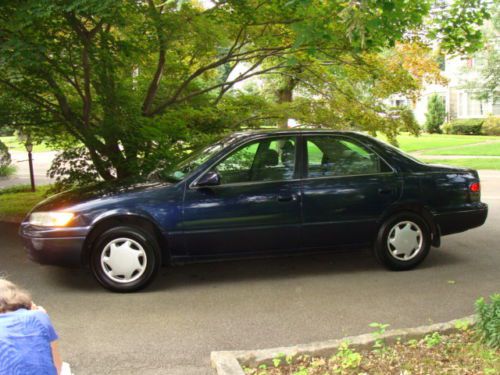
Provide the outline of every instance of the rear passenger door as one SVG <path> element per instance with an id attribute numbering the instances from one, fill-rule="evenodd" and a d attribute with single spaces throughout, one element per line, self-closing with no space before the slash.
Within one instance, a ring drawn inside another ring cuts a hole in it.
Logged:
<path id="1" fill-rule="evenodd" d="M 375 153 L 358 141 L 349 137 L 333 135 L 311 135 L 305 137 L 305 174 L 303 182 L 303 226 L 301 244 L 302 248 L 323 247 L 365 243 L 373 239 L 377 229 L 377 220 L 391 204 L 397 200 L 400 193 L 399 179 L 390 166 Z"/>

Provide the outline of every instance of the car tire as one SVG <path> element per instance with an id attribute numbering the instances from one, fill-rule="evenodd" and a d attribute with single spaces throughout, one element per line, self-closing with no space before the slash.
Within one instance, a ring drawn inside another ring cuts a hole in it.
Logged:
<path id="1" fill-rule="evenodd" d="M 155 238 L 149 233 L 141 228 L 130 226 L 121 226 L 109 229 L 99 235 L 92 250 L 90 264 L 93 275 L 102 286 L 114 292 L 133 292 L 142 289 L 152 282 L 158 272 L 161 263 L 159 246 Z"/>
<path id="2" fill-rule="evenodd" d="M 377 259 L 388 269 L 398 271 L 413 269 L 425 259 L 429 252 L 431 244 L 431 233 L 428 225 L 424 219 L 416 213 L 404 212 L 395 215 L 386 220 L 380 227 L 377 238 L 374 245 L 374 252 Z"/>

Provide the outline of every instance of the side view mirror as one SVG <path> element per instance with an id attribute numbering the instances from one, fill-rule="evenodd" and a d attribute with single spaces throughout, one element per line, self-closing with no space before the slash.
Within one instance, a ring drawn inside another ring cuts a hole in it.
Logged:
<path id="1" fill-rule="evenodd" d="M 195 186 L 202 187 L 207 187 L 220 185 L 220 176 L 217 172 L 213 171 L 209 171 L 203 175 L 198 181 Z"/>

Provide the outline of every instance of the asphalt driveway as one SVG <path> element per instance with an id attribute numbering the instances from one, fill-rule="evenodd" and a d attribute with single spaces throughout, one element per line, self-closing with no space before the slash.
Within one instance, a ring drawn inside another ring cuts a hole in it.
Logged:
<path id="1" fill-rule="evenodd" d="M 209 355 L 212 350 L 233 350 L 292 345 L 368 332 L 370 322 L 389 323 L 393 329 L 459 318 L 473 312 L 473 303 L 478 297 L 500 292 L 500 172 L 482 172 L 483 198 L 490 206 L 489 219 L 483 227 L 460 234 L 444 237 L 441 249 L 434 249 L 421 267 L 411 272 L 390 272 L 380 267 L 366 250 L 320 256 L 191 265 L 163 270 L 152 287 L 142 293 L 123 295 L 109 293 L 98 286 L 88 271 L 39 266 L 27 260 L 16 234 L 16 225 L 0 224 L 0 269 L 7 277 L 31 290 L 36 302 L 47 309 L 61 338 L 60 344 L 64 359 L 70 362 L 76 375 L 89 374 L 211 374 Z"/>

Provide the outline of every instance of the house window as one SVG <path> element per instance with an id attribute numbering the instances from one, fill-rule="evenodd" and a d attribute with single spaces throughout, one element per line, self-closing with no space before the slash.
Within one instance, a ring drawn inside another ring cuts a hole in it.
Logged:
<path id="1" fill-rule="evenodd" d="M 469 117 L 482 116 L 483 116 L 484 112 L 483 105 L 482 101 L 478 100 L 471 95 L 470 94 L 466 96 L 468 96 L 467 107 L 467 114 Z"/>
<path id="2" fill-rule="evenodd" d="M 492 106 L 492 110 L 491 112 L 492 114 L 497 116 L 500 115 L 500 98 L 499 96 L 495 96 L 493 99 Z"/>
<path id="3" fill-rule="evenodd" d="M 483 117 L 485 114 L 485 107 L 483 102 L 474 97 L 473 93 L 461 92 L 459 94 L 458 92 L 457 112 L 458 117 L 464 118 L 471 117 Z"/>

